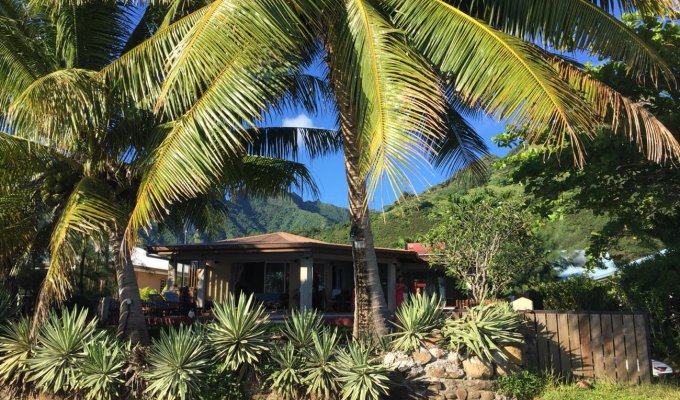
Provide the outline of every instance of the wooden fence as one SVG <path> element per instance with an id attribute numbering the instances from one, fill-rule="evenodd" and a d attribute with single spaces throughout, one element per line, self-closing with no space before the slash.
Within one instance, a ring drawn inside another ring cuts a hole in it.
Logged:
<path id="1" fill-rule="evenodd" d="M 562 312 L 537 310 L 523 313 L 529 322 L 530 331 L 526 336 L 526 357 L 528 365 L 543 370 L 552 370 L 562 375 L 598 379 L 614 382 L 626 382 L 631 383 L 650 382 L 652 377 L 648 321 L 645 314 L 601 312 Z"/>

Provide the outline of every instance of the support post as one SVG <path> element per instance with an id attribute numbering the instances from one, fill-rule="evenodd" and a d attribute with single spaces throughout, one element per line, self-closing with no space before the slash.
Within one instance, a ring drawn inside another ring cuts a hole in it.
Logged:
<path id="1" fill-rule="evenodd" d="M 387 299 L 388 309 L 393 312 L 395 311 L 397 306 L 396 303 L 396 263 L 389 263 L 387 269 Z"/>
<path id="2" fill-rule="evenodd" d="M 174 258 L 169 261 L 168 268 L 168 273 L 166 286 L 168 290 L 172 291 L 176 290 L 176 286 L 177 266 L 177 262 Z"/>
<path id="3" fill-rule="evenodd" d="M 313 288 L 313 257 L 307 253 L 301 257 L 299 270 L 300 276 L 300 308 L 305 309 L 312 308 Z"/>
<path id="4" fill-rule="evenodd" d="M 196 306 L 199 308 L 203 308 L 205 304 L 206 288 L 205 282 L 206 268 L 206 264 L 202 262 L 198 265 L 196 272 L 197 279 L 196 288 Z"/>

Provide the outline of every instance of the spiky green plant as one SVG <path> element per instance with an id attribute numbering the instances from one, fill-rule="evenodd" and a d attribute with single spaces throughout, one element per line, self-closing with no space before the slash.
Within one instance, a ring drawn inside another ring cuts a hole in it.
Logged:
<path id="1" fill-rule="evenodd" d="M 274 370 L 268 379 L 271 384 L 271 388 L 284 400 L 296 399 L 300 397 L 302 387 L 303 377 L 302 364 L 300 356 L 292 343 L 288 342 L 283 346 L 274 348 L 271 358 L 274 364 Z"/>
<path id="2" fill-rule="evenodd" d="M 124 382 L 122 372 L 125 361 L 125 354 L 119 343 L 109 335 L 101 335 L 96 340 L 92 340 L 85 344 L 84 351 L 84 356 L 80 363 L 78 382 L 78 389 L 84 391 L 86 400 L 112 400 L 120 398 L 120 390 Z"/>
<path id="3" fill-rule="evenodd" d="M 305 349 L 312 345 L 314 336 L 319 333 L 322 327 L 322 317 L 316 310 L 310 309 L 304 309 L 302 310 L 293 310 L 282 326 L 281 331 L 288 341 L 292 343 L 296 349 Z"/>
<path id="4" fill-rule="evenodd" d="M 7 321 L 14 318 L 18 315 L 19 311 L 16 299 L 8 289 L 3 286 L 0 286 L 0 321 Z"/>
<path id="5" fill-rule="evenodd" d="M 269 319 L 262 304 L 256 304 L 252 294 L 247 297 L 242 293 L 236 301 L 234 294 L 228 294 L 223 303 L 215 303 L 214 310 L 215 322 L 209 326 L 209 339 L 215 351 L 217 359 L 224 364 L 224 368 L 235 371 L 247 366 L 255 366 L 260 359 L 262 354 L 268 350 L 268 336 L 267 331 L 269 324 Z"/>
<path id="6" fill-rule="evenodd" d="M 195 329 L 185 326 L 180 326 L 179 328 L 161 332 L 159 339 L 154 341 L 148 354 L 149 368 L 143 375 L 149 384 L 145 393 L 155 399 L 179 399 L 183 400 L 195 398 L 201 391 L 205 380 L 209 373 L 212 361 L 212 356 L 206 343 L 205 336 L 200 329 Z"/>
<path id="7" fill-rule="evenodd" d="M 85 344 L 95 336 L 96 319 L 89 320 L 86 309 L 73 308 L 74 310 L 63 309 L 60 317 L 56 312 L 51 312 L 40 330 L 33 356 L 28 361 L 30 372 L 29 380 L 35 383 L 36 387 L 50 393 L 68 392 L 78 387 L 79 369 L 85 357 Z"/>
<path id="8" fill-rule="evenodd" d="M 346 349 L 340 350 L 337 356 L 339 375 L 339 380 L 342 384 L 342 399 L 359 400 L 376 400 L 387 394 L 388 389 L 387 384 L 389 380 L 386 374 L 386 370 L 376 361 L 372 357 L 370 348 L 356 341 L 350 341 Z"/>
<path id="9" fill-rule="evenodd" d="M 28 371 L 27 361 L 31 355 L 33 344 L 31 336 L 31 328 L 30 321 L 26 318 L 22 318 L 21 320 L 9 322 L 1 327 L 0 340 L 0 382 L 5 385 L 12 385 L 17 386 L 23 384 L 26 380 L 26 375 Z"/>
<path id="10" fill-rule="evenodd" d="M 306 388 L 306 393 L 314 398 L 320 398 L 324 399 L 332 398 L 335 394 L 339 392 L 340 386 L 338 380 L 339 372 L 336 363 L 336 351 L 339 342 L 339 338 L 336 329 L 325 329 L 320 333 L 315 333 L 312 337 L 312 345 L 305 352 L 305 358 L 303 372 L 303 383 Z"/>
<path id="11" fill-rule="evenodd" d="M 466 314 L 460 318 L 447 319 L 442 332 L 449 343 L 449 349 L 456 351 L 466 351 L 469 355 L 473 355 L 489 361 L 493 359 L 495 353 L 502 358 L 507 359 L 507 355 L 501 349 L 501 345 L 516 343 L 522 340 L 522 336 L 519 331 L 521 324 L 521 319 L 518 313 L 514 311 L 508 303 L 487 303 L 469 308 Z"/>
<path id="12" fill-rule="evenodd" d="M 427 294 L 409 296 L 400 306 L 396 312 L 394 325 L 397 331 L 392 334 L 393 340 L 392 346 L 396 349 L 407 352 L 417 350 L 426 338 L 432 334 L 434 330 L 440 328 L 444 319 L 443 303 L 436 293 L 431 296 Z"/>

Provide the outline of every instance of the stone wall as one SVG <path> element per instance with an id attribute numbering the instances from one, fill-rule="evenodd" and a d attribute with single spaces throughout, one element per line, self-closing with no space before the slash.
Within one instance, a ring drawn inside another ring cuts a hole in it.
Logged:
<path id="1" fill-rule="evenodd" d="M 403 352 L 390 352 L 383 358 L 383 363 L 392 373 L 392 380 L 397 383 L 390 392 L 390 399 L 408 399 L 421 398 L 443 400 L 505 400 L 505 396 L 497 393 L 497 385 L 494 379 L 496 368 L 492 363 L 485 362 L 475 357 L 471 358 L 465 358 L 456 352 L 448 352 L 434 346 L 428 349 L 423 347 L 409 355 Z M 497 368 L 504 373 L 507 368 Z"/>

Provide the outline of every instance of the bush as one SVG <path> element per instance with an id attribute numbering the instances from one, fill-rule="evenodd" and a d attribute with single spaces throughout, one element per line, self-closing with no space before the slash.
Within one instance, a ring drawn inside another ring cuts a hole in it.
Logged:
<path id="1" fill-rule="evenodd" d="M 282 399 L 287 400 L 298 398 L 302 387 L 302 368 L 301 361 L 294 346 L 291 342 L 287 342 L 284 346 L 275 348 L 272 354 L 272 360 L 274 364 L 274 369 L 268 379 L 271 384 L 271 387 Z"/>
<path id="2" fill-rule="evenodd" d="M 284 323 L 281 328 L 281 332 L 296 349 L 305 349 L 313 345 L 313 337 L 319 333 L 322 327 L 322 316 L 315 310 L 306 309 L 302 310 L 293 310 L 288 319 Z"/>
<path id="3" fill-rule="evenodd" d="M 12 385 L 17 386 L 23 384 L 26 380 L 26 375 L 28 371 L 27 361 L 31 355 L 33 347 L 31 336 L 31 323 L 26 317 L 18 321 L 9 323 L 2 326 L 0 336 L 0 382 L 4 385 Z"/>
<path id="4" fill-rule="evenodd" d="M 369 347 L 355 341 L 348 342 L 347 349 L 340 350 L 337 357 L 339 374 L 339 380 L 342 384 L 342 398 L 354 400 L 376 400 L 387 394 L 388 389 L 387 384 L 389 380 L 386 374 L 386 370 L 378 363 L 371 359 L 371 351 Z"/>
<path id="5" fill-rule="evenodd" d="M 543 393 L 547 385 L 547 380 L 542 375 L 524 370 L 515 374 L 499 377 L 498 380 L 499 389 L 502 394 L 515 397 L 519 400 L 531 400 Z"/>
<path id="6" fill-rule="evenodd" d="M 408 352 L 417 350 L 424 340 L 436 329 L 441 326 L 443 319 L 443 313 L 442 302 L 436 293 L 431 296 L 426 294 L 410 296 L 404 301 L 396 311 L 394 324 L 396 328 L 396 332 L 392 335 L 394 339 L 392 345 L 395 349 Z"/>
<path id="7" fill-rule="evenodd" d="M 149 301 L 152 294 L 158 294 L 158 291 L 149 287 L 139 288 L 140 295 L 140 299 L 143 301 Z"/>
<path id="8" fill-rule="evenodd" d="M 200 330 L 185 326 L 181 326 L 177 329 L 171 329 L 167 331 L 162 331 L 159 339 L 153 342 L 148 354 L 149 370 L 143 376 L 149 384 L 145 392 L 154 398 L 163 399 L 193 399 L 200 393 L 211 366 L 212 359 L 206 344 L 205 336 Z"/>
<path id="9" fill-rule="evenodd" d="M 269 319 L 264 308 L 261 304 L 255 305 L 253 294 L 247 298 L 242 294 L 237 301 L 232 294 L 227 294 L 224 303 L 216 303 L 213 310 L 215 318 L 215 322 L 209 326 L 209 339 L 214 348 L 216 355 L 224 364 L 224 368 L 235 371 L 244 367 L 255 366 L 260 360 L 261 355 L 268 350 L 268 338 L 267 331 L 269 324 Z"/>
<path id="10" fill-rule="evenodd" d="M 303 383 L 306 387 L 306 393 L 314 398 L 332 398 L 334 394 L 338 392 L 340 387 L 338 380 L 339 372 L 335 360 L 335 351 L 338 346 L 339 338 L 336 330 L 324 329 L 321 334 L 315 334 L 312 338 L 313 345 L 305 352 L 305 363 L 303 371 L 304 379 Z"/>
<path id="11" fill-rule="evenodd" d="M 12 295 L 12 293 L 4 287 L 5 286 L 0 285 L 0 321 L 7 321 L 12 319 L 16 317 L 19 313 L 19 306 L 18 308 L 16 297 Z"/>
<path id="12" fill-rule="evenodd" d="M 214 365 L 208 372 L 208 374 L 205 379 L 200 395 L 198 397 L 199 400 L 246 400 L 247 398 L 242 392 L 239 384 L 231 372 L 225 372 L 224 369 Z"/>
<path id="13" fill-rule="evenodd" d="M 78 388 L 79 369 L 85 357 L 85 344 L 95 336 L 96 319 L 87 322 L 87 310 L 75 308 L 73 311 L 63 310 L 61 317 L 54 312 L 50 314 L 41 328 L 33 355 L 28 361 L 30 373 L 29 381 L 34 382 L 39 389 L 52 393 L 68 392 Z"/>
<path id="14" fill-rule="evenodd" d="M 449 348 L 457 352 L 464 350 L 470 355 L 477 356 L 484 360 L 491 361 L 495 353 L 503 359 L 507 359 L 507 355 L 502 351 L 501 346 L 505 344 L 517 343 L 522 340 L 522 336 L 518 331 L 521 325 L 521 320 L 519 314 L 513 310 L 508 303 L 488 303 L 469 308 L 466 315 L 460 318 L 446 320 L 443 333 L 449 342 Z"/>
<path id="15" fill-rule="evenodd" d="M 608 310 L 608 311 L 620 309 L 614 285 L 609 281 L 597 281 L 584 274 L 583 276 L 573 276 L 561 281 L 545 283 L 540 286 L 539 290 L 543 296 L 543 305 L 545 309 L 554 310 Z"/>
<path id="16" fill-rule="evenodd" d="M 125 361 L 125 356 L 123 350 L 120 345 L 115 339 L 108 335 L 99 335 L 97 340 L 93 340 L 85 344 L 84 350 L 84 354 L 79 371 L 78 383 L 77 387 L 85 392 L 85 398 L 89 400 L 113 400 L 119 398 L 120 389 L 124 382 L 122 375 L 122 371 Z"/>

